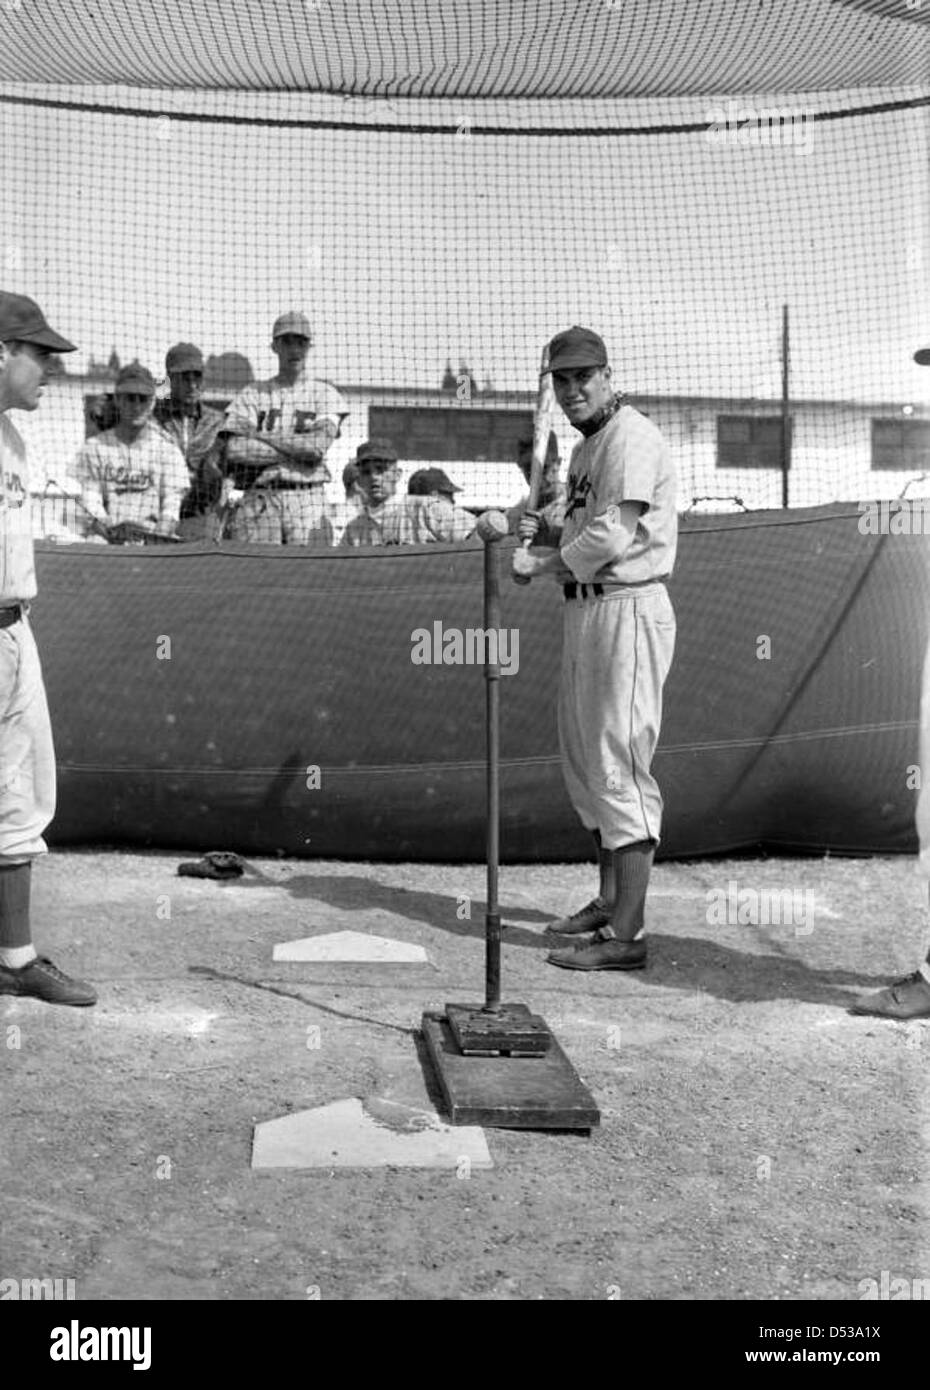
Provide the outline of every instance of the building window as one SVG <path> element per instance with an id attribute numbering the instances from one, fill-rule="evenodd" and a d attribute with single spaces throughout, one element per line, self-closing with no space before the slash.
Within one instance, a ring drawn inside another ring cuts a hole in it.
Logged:
<path id="1" fill-rule="evenodd" d="M 717 467 L 749 467 L 782 469 L 782 416 L 753 416 L 719 415 L 717 419 Z M 789 418 L 789 449 L 793 433 L 793 418 Z"/>
<path id="2" fill-rule="evenodd" d="M 871 444 L 871 469 L 876 470 L 899 470 L 915 472 L 930 470 L 930 421 L 907 419 L 893 419 L 873 418 L 871 422 L 872 431 Z"/>
<path id="3" fill-rule="evenodd" d="M 518 439 L 533 432 L 533 413 L 526 410 L 507 411 L 482 409 L 469 406 L 458 408 L 382 407 L 370 406 L 369 411 L 369 438 L 387 438 L 394 444 L 401 459 L 406 461 L 453 462 L 461 461 L 516 462 Z"/>

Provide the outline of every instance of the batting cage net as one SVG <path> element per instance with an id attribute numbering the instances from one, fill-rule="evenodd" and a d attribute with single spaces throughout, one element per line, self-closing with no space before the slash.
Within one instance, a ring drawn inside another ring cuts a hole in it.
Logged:
<path id="1" fill-rule="evenodd" d="M 683 0 L 461 0 L 453 5 L 417 0 L 220 0 L 154 5 L 148 0 L 0 0 L 0 118 L 3 122 L 2 287 L 37 299 L 54 327 L 77 343 L 48 387 L 41 412 L 17 418 L 31 451 L 39 534 L 68 540 L 88 535 L 78 456 L 86 437 L 114 422 L 113 390 L 119 368 L 138 361 L 153 373 L 159 397 L 167 397 L 166 350 L 181 341 L 201 349 L 206 404 L 222 410 L 245 385 L 275 376 L 272 325 L 285 312 L 307 316 L 313 335 L 309 372 L 341 392 L 346 415 L 325 459 L 332 516 L 349 506 L 343 472 L 365 439 L 389 440 L 399 456 L 403 486 L 417 470 L 441 468 L 465 508 L 516 504 L 527 490 L 517 462 L 521 439 L 531 432 L 541 345 L 571 323 L 593 327 L 606 341 L 618 386 L 663 429 L 679 469 L 681 508 L 770 508 L 925 493 L 930 466 L 930 376 L 912 357 L 930 338 L 927 298 L 930 5 L 918 0 L 793 0 L 786 4 Z M 227 515 L 247 481 L 226 468 L 222 505 Z M 563 472 L 576 435 L 561 417 L 554 423 Z"/>

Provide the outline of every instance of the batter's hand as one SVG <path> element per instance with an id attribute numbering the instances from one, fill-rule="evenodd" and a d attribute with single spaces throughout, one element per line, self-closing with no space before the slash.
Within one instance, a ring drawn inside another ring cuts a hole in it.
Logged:
<path id="1" fill-rule="evenodd" d="M 519 548 L 514 551 L 512 562 L 512 576 L 516 583 L 526 583 L 533 577 L 537 570 L 537 563 L 536 558 L 523 548 Z"/>
<path id="2" fill-rule="evenodd" d="M 527 508 L 520 517 L 517 528 L 517 534 L 521 542 L 533 542 L 540 528 L 540 515 L 538 511 Z"/>

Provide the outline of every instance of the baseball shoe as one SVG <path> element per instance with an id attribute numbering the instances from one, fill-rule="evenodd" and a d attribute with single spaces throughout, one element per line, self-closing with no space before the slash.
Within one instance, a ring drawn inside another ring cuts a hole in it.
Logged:
<path id="1" fill-rule="evenodd" d="M 0 994 L 35 997 L 49 1003 L 76 1006 L 88 1006 L 97 1003 L 97 994 L 91 986 L 83 981 L 70 978 L 47 958 L 39 956 L 21 968 L 13 969 L 0 965 Z"/>
<path id="2" fill-rule="evenodd" d="M 896 1019 L 908 1019 L 930 1017 L 930 985 L 918 971 L 895 982 L 890 986 L 867 996 L 851 1007 L 851 1013 L 862 1015 L 873 1015 Z"/>
<path id="3" fill-rule="evenodd" d="M 572 915 L 550 922 L 544 930 L 544 935 L 569 936 L 592 933 L 609 924 L 611 920 L 611 911 L 599 897 Z"/>
<path id="4" fill-rule="evenodd" d="M 562 968 L 581 970 L 631 970 L 644 968 L 647 961 L 647 945 L 644 939 L 633 941 L 620 941 L 613 938 L 601 939 L 548 953 L 547 962 Z"/>

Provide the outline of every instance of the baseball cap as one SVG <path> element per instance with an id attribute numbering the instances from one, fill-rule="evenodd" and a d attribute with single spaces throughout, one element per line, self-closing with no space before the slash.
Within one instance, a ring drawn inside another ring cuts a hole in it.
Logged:
<path id="1" fill-rule="evenodd" d="M 182 342 L 176 344 L 169 349 L 166 355 L 165 362 L 166 370 L 169 374 L 193 370 L 204 371 L 204 360 L 200 349 L 193 344 Z"/>
<path id="2" fill-rule="evenodd" d="M 436 467 L 418 470 L 412 474 L 408 483 L 408 495 L 428 495 L 434 492 L 451 495 L 462 490 L 453 483 L 443 469 Z"/>
<path id="3" fill-rule="evenodd" d="M 373 438 L 362 443 L 359 447 L 356 454 L 356 462 L 360 463 L 366 460 L 375 460 L 393 463 L 398 460 L 398 453 L 390 442 L 382 438 Z"/>
<path id="4" fill-rule="evenodd" d="M 286 334 L 296 334 L 308 339 L 312 339 L 312 332 L 309 321 L 305 314 L 298 311 L 285 311 L 275 320 L 272 332 L 273 340 Z"/>
<path id="5" fill-rule="evenodd" d="M 930 347 L 926 347 L 918 350 L 914 353 L 914 361 L 920 365 L 930 365 Z"/>
<path id="6" fill-rule="evenodd" d="M 115 393 L 142 393 L 154 396 L 155 390 L 155 382 L 151 373 L 142 364 L 134 363 L 126 366 L 121 369 L 117 376 L 114 389 Z"/>
<path id="7" fill-rule="evenodd" d="M 567 370 L 572 368 L 605 367 L 608 361 L 606 347 L 601 337 L 589 329 L 576 325 L 554 336 L 549 343 L 549 371 Z"/>
<path id="8" fill-rule="evenodd" d="M 76 351 L 76 346 L 52 330 L 36 302 L 26 296 L 0 291 L 0 342 L 20 341 L 33 343 L 58 352 Z"/>

